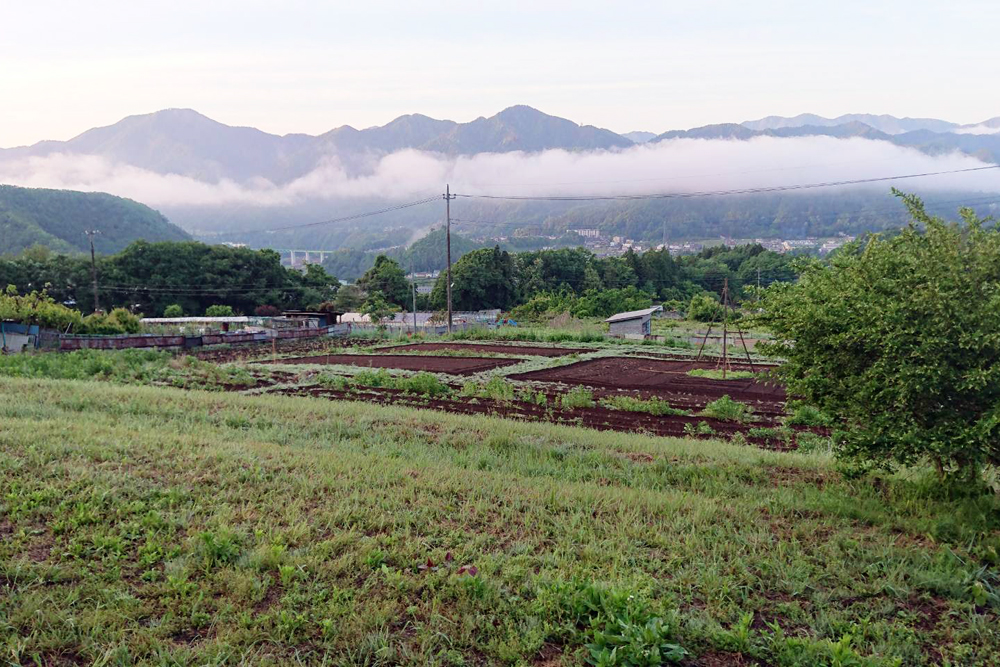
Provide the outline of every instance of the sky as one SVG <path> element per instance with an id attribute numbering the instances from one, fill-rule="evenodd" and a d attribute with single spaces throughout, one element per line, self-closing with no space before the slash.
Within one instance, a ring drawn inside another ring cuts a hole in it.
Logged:
<path id="1" fill-rule="evenodd" d="M 1000 115 L 1000 63 L 996 43 L 1000 4 L 994 1 L 846 0 L 832 3 L 775 0 L 674 2 L 558 2 L 510 0 L 503 2 L 320 2 L 229 0 L 159 2 L 3 0 L 0 34 L 0 148 L 28 144 L 44 139 L 66 140 L 92 127 L 111 124 L 125 116 L 175 107 L 192 108 L 225 124 L 253 126 L 277 134 L 299 132 L 318 134 L 346 123 L 360 128 L 383 124 L 407 112 L 466 122 L 518 103 L 616 132 L 665 130 L 807 112 L 830 116 L 858 112 L 941 118 L 964 124 Z"/>

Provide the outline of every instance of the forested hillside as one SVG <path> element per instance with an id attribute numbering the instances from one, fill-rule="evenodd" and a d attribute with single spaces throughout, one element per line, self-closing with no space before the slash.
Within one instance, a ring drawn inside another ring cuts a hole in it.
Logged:
<path id="1" fill-rule="evenodd" d="M 89 243 L 84 230 L 100 230 L 95 239 L 95 248 L 100 254 L 120 251 L 133 241 L 140 239 L 152 241 L 185 240 L 190 238 L 186 232 L 171 223 L 160 213 L 144 205 L 131 200 L 102 193 L 90 193 L 62 190 L 39 189 L 0 185 L 0 253 L 16 253 L 33 245 L 40 244 L 58 252 L 89 251 Z"/>

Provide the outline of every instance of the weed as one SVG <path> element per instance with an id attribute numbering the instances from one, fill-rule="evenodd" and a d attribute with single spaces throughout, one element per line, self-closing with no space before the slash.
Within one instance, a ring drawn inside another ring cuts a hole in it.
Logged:
<path id="1" fill-rule="evenodd" d="M 409 393 L 420 394 L 426 396 L 440 396 L 450 394 L 451 388 L 432 373 L 421 371 L 414 375 L 397 379 L 395 383 L 395 388 Z"/>
<path id="2" fill-rule="evenodd" d="M 234 532 L 224 530 L 214 532 L 202 532 L 198 537 L 198 552 L 202 558 L 206 570 L 221 565 L 231 564 L 237 560 L 241 552 L 238 539 Z"/>
<path id="3" fill-rule="evenodd" d="M 786 424 L 793 425 L 819 427 L 828 427 L 832 425 L 832 421 L 830 417 L 814 406 L 803 403 L 797 403 L 789 406 L 792 410 L 791 414 L 785 421 Z"/>
<path id="4" fill-rule="evenodd" d="M 756 373 L 750 371 L 738 370 L 727 370 L 724 378 L 722 369 L 694 369 L 687 372 L 688 376 L 719 380 L 726 380 L 749 379 L 756 377 Z"/>
<path id="5" fill-rule="evenodd" d="M 585 645 L 591 664 L 602 666 L 652 666 L 680 662 L 689 654 L 675 639 L 677 631 L 674 615 L 660 616 L 653 614 L 647 603 L 631 592 L 588 582 L 570 581 L 556 584 L 539 592 L 537 603 L 547 613 L 553 614 L 562 620 L 567 630 L 552 639 L 564 639 Z"/>
<path id="6" fill-rule="evenodd" d="M 684 434 L 692 436 L 703 436 L 716 434 L 710 425 L 703 421 L 699 421 L 697 425 L 689 422 L 684 425 Z"/>
<path id="7" fill-rule="evenodd" d="M 504 402 L 513 400 L 515 392 L 514 385 L 500 376 L 492 376 L 481 388 L 478 395 L 481 397 Z"/>
<path id="8" fill-rule="evenodd" d="M 684 415 L 689 414 L 687 411 L 671 407 L 668 401 L 657 397 L 652 397 L 648 399 L 641 399 L 633 396 L 621 395 L 602 398 L 599 402 L 602 407 L 631 412 L 647 413 L 658 416 L 673 415 Z"/>
<path id="9" fill-rule="evenodd" d="M 540 406 L 546 406 L 548 401 L 546 394 L 542 390 L 535 391 L 530 388 L 532 387 L 524 387 L 517 392 L 517 396 L 518 400 L 528 403 Z"/>
<path id="10" fill-rule="evenodd" d="M 577 387 L 573 388 L 566 393 L 559 396 L 559 404 L 562 409 L 589 408 L 594 407 L 595 403 L 592 391 L 584 387 Z"/>
<path id="11" fill-rule="evenodd" d="M 733 421 L 741 423 L 745 423 L 753 419 L 753 409 L 748 405 L 735 400 L 726 395 L 720 398 L 707 404 L 701 414 L 704 416 L 725 421 Z"/>

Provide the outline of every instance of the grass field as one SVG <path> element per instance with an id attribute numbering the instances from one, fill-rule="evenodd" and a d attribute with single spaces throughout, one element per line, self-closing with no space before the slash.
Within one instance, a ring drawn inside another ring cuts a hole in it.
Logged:
<path id="1" fill-rule="evenodd" d="M 0 664 L 205 664 L 488 665 L 656 664 L 667 659 L 702 665 L 1000 664 L 1000 594 L 996 574 L 1000 511 L 995 497 L 947 500 L 932 493 L 919 475 L 845 480 L 822 454 L 782 454 L 715 442 L 667 439 L 303 398 L 263 397 L 83 381 L 0 377 Z"/>

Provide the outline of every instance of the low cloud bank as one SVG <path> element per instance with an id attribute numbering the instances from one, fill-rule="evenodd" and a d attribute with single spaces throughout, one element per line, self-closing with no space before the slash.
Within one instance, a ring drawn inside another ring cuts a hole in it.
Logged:
<path id="1" fill-rule="evenodd" d="M 161 174 L 97 156 L 59 153 L 41 157 L 5 159 L 0 154 L 0 182 L 24 186 L 107 192 L 137 200 L 154 207 L 225 207 L 229 206 L 286 207 L 309 201 L 376 197 L 393 200 L 433 196 L 450 183 L 453 193 L 500 195 L 601 195 L 694 192 L 742 189 L 849 180 L 983 167 L 988 164 L 961 153 L 931 156 L 886 142 L 855 138 L 807 137 L 787 138 L 759 137 L 748 141 L 680 139 L 616 151 L 571 152 L 558 149 L 529 154 L 519 152 L 455 157 L 409 150 L 382 156 L 369 173 L 350 173 L 335 155 L 324 159 L 313 171 L 286 184 L 274 184 L 262 178 L 243 183 L 228 180 L 212 183 L 174 174 Z M 887 190 L 891 185 L 917 191 L 936 189 L 1000 192 L 1000 169 L 879 183 L 867 186 Z"/>

